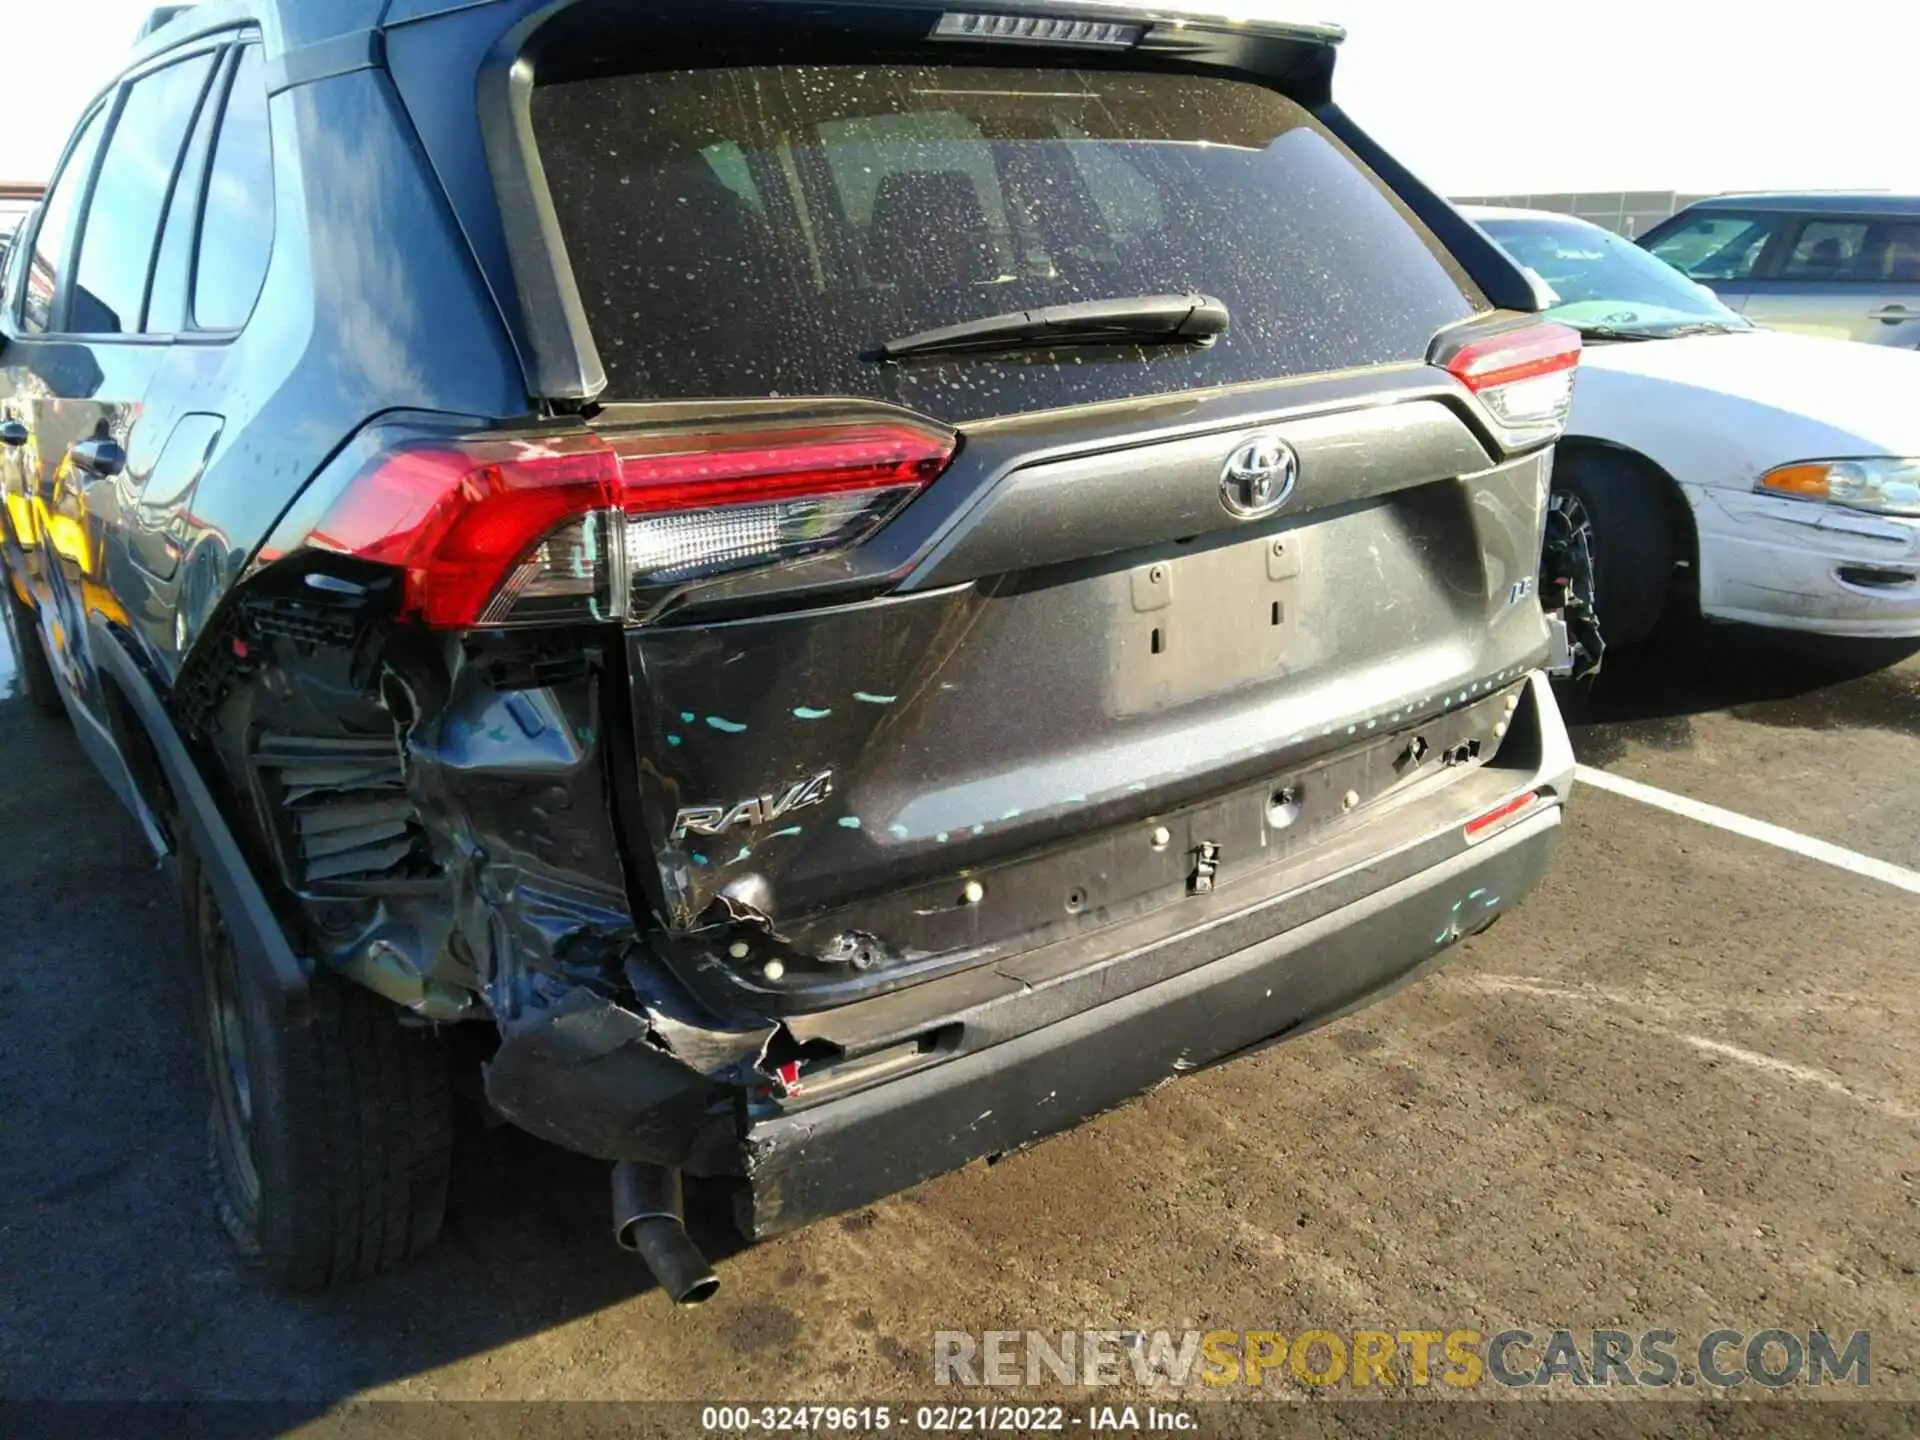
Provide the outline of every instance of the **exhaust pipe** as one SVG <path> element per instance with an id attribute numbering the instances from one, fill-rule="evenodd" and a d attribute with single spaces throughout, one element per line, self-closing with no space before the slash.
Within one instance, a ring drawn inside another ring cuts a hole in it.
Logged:
<path id="1" fill-rule="evenodd" d="M 703 1255 L 688 1236 L 684 1224 L 681 1178 L 678 1170 L 634 1161 L 615 1162 L 611 1176 L 615 1240 L 622 1248 L 637 1254 L 676 1304 L 694 1305 L 705 1301 L 717 1292 L 720 1282 Z"/>

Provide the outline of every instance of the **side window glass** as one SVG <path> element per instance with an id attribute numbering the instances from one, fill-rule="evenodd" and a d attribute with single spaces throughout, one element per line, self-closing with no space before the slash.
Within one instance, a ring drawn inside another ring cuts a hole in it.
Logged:
<path id="1" fill-rule="evenodd" d="M 14 255 L 13 249 L 18 233 L 16 225 L 23 228 L 26 221 L 10 222 L 0 217 L 0 313 L 5 313 L 12 293 L 11 279 Z"/>
<path id="2" fill-rule="evenodd" d="M 1779 278 L 1814 281 L 1851 279 L 1865 242 L 1867 222 L 1810 220 L 1806 223 L 1794 245 L 1793 251 L 1781 268 Z"/>
<path id="3" fill-rule="evenodd" d="M 88 119 L 42 209 L 25 275 L 22 330 L 29 333 L 44 332 L 50 326 L 56 293 L 65 274 L 69 236 L 80 199 L 88 183 L 108 107 L 103 105 Z"/>
<path id="4" fill-rule="evenodd" d="M 171 334 L 187 328 L 187 307 L 196 232 L 213 134 L 220 114 L 220 85 L 219 80 L 202 104 L 165 215 L 144 326 L 149 333 Z"/>
<path id="5" fill-rule="evenodd" d="M 1875 225 L 1856 272 L 1857 278 L 1899 284 L 1920 284 L 1920 223 L 1896 222 Z"/>
<path id="6" fill-rule="evenodd" d="M 250 315 L 265 278 L 272 247 L 274 201 L 268 104 L 259 46 L 247 46 L 235 70 L 209 169 L 194 276 L 192 318 L 200 329 L 231 330 L 242 327 Z"/>
<path id="7" fill-rule="evenodd" d="M 82 227 L 72 300 L 65 329 L 80 334 L 126 334 L 139 329 L 156 237 L 183 142 L 211 73 L 214 56 L 205 53 L 173 64 L 140 78 L 128 89 L 110 138 Z"/>
<path id="8" fill-rule="evenodd" d="M 1777 216 L 1714 214 L 1698 217 L 1661 238 L 1650 247 L 1652 253 L 1695 280 L 1742 280 L 1750 277 L 1764 247 L 1780 223 Z"/>

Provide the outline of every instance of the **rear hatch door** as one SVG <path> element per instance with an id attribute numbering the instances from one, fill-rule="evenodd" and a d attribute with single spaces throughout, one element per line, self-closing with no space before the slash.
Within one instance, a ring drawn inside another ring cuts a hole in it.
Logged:
<path id="1" fill-rule="evenodd" d="M 629 543 L 634 846 L 669 958 L 712 994 L 776 1009 L 805 1009 L 1000 956 L 1155 905 L 1306 843 L 1405 778 L 1383 738 L 1467 702 L 1538 658 L 1545 630 L 1532 594 L 1544 462 L 1502 457 L 1449 377 L 1423 363 L 1436 333 L 1489 308 L 1450 256 L 1364 165 L 1301 106 L 1266 84 L 1010 49 L 994 63 L 781 64 L 594 75 L 542 85 L 532 96 L 533 131 L 608 388 L 594 426 L 620 444 L 765 427 L 906 422 L 953 437 L 941 474 L 857 541 L 785 548 L 794 527 L 725 525 Z M 1186 291 L 1224 301 L 1232 323 L 1216 343 L 1062 345 L 888 362 L 886 339 L 1016 310 Z"/>

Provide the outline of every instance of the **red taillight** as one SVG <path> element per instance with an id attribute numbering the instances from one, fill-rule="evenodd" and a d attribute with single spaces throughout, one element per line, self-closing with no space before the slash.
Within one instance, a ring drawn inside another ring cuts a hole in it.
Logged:
<path id="1" fill-rule="evenodd" d="M 404 610 L 439 628 L 613 617 L 626 613 L 628 584 L 685 580 L 856 544 L 944 469 L 956 446 L 953 433 L 905 421 L 886 420 L 708 433 L 578 434 L 551 439 L 493 440 L 392 450 L 356 478 L 311 534 L 311 543 L 404 570 Z"/>
<path id="2" fill-rule="evenodd" d="M 1539 793 L 1530 791 L 1513 798 L 1468 821 L 1464 828 L 1465 839 L 1470 843 L 1484 838 L 1500 827 L 1533 807 L 1540 799 Z"/>
<path id="3" fill-rule="evenodd" d="M 938 475 L 952 455 L 954 442 L 952 435 L 898 422 L 813 427 L 766 437 L 719 435 L 688 439 L 671 435 L 641 436 L 612 442 L 619 459 L 623 502 L 629 512 L 657 512 L 899 486 L 918 487 Z"/>
<path id="4" fill-rule="evenodd" d="M 1503 424 L 1513 429 L 1559 428 L 1570 412 L 1573 374 L 1580 360 L 1581 340 L 1577 330 L 1545 322 L 1471 341 L 1452 353 L 1444 362 L 1445 368 L 1480 398 Z"/>
<path id="5" fill-rule="evenodd" d="M 606 509 L 616 501 L 618 469 L 616 458 L 592 435 L 548 443 L 482 442 L 461 447 L 405 449 L 387 455 L 353 482 L 312 533 L 313 543 L 405 570 L 404 609 L 433 626 L 456 627 L 474 624 L 519 559 L 571 518 Z"/>

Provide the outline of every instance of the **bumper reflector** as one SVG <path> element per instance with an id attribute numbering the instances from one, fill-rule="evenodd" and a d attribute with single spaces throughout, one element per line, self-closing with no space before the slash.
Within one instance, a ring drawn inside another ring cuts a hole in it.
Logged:
<path id="1" fill-rule="evenodd" d="M 1505 824 L 1533 808 L 1540 799 L 1539 793 L 1530 791 L 1508 800 L 1467 822 L 1464 828 L 1465 839 L 1471 844 L 1486 838 Z"/>

